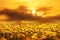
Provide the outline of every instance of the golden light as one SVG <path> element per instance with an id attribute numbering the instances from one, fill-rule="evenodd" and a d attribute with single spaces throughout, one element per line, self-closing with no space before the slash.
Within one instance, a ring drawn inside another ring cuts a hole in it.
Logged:
<path id="1" fill-rule="evenodd" d="M 38 16 L 43 16 L 44 14 L 44 12 L 42 11 L 40 11 L 35 14 Z"/>
<path id="2" fill-rule="evenodd" d="M 49 16 L 43 15 L 42 17 L 44 18 Z"/>
<path id="3" fill-rule="evenodd" d="M 32 10 L 32 11 L 33 16 L 36 12 L 36 10 Z"/>
<path id="4" fill-rule="evenodd" d="M 10 18 L 6 15 L 0 15 L 0 20 L 6 20 Z"/>

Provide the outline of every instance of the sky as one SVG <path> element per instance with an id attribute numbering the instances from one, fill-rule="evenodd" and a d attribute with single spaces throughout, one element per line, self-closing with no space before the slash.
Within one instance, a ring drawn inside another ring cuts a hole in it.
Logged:
<path id="1" fill-rule="evenodd" d="M 34 11 L 33 10 L 36 10 L 36 13 L 39 16 L 47 17 L 47 16 L 56 16 L 56 15 L 60 15 L 60 0 L 0 0 L 0 10 L 2 10 L 6 8 L 8 9 L 17 9 L 21 5 L 27 6 L 28 10 Z M 50 8 L 50 10 L 49 10 L 45 13 L 45 11 L 41 11 L 41 10 L 37 11 L 38 9 L 46 7 L 45 8 Z M 1 18 L 2 16 L 0 17 Z M 50 7 L 51 7 L 51 8 Z M 1 13 L 0 13 L 1 14 Z M 45 13 L 45 14 L 44 13 Z"/>
<path id="2" fill-rule="evenodd" d="M 49 7 L 52 7 L 51 11 L 50 9 L 49 12 L 47 13 L 50 13 L 46 15 L 53 15 L 54 14 L 55 15 L 60 14 L 60 0 L 0 0 L 0 10 L 5 9 L 3 8 L 15 9 L 19 7 L 17 6 L 24 5 L 28 6 L 28 10 L 29 8 L 31 10 L 36 9 L 40 7 L 47 7 L 45 6 Z M 38 14 L 38 13 L 37 12 L 37 14 Z"/>

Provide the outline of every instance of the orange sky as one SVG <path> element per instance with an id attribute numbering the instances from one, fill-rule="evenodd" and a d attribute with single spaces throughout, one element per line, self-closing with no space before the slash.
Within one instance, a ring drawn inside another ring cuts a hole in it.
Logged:
<path id="1" fill-rule="evenodd" d="M 55 15 L 60 14 L 60 0 L 0 0 L 0 10 L 5 9 L 3 8 L 15 9 L 19 6 L 22 5 L 27 5 L 28 7 L 28 9 L 33 10 L 38 8 L 36 7 L 44 7 L 49 6 L 47 7 L 52 7 L 52 9 L 47 12 L 49 13 L 45 15 L 47 16 L 51 16 Z M 43 12 L 41 11 L 37 12 L 38 15 L 43 15 Z M 41 12 L 41 14 L 39 13 Z"/>

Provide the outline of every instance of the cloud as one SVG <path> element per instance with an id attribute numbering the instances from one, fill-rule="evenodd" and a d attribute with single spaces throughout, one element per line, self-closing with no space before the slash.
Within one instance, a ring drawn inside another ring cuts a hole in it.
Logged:
<path id="1" fill-rule="evenodd" d="M 19 6 L 21 7 L 21 9 L 15 10 L 5 9 L 1 11 L 0 10 L 0 15 L 7 15 L 9 17 L 8 21 L 13 20 L 11 21 L 16 20 L 34 20 L 38 19 L 31 14 L 26 14 L 28 13 L 24 11 L 27 10 L 22 8 L 24 7 Z M 23 11 L 21 11 L 22 9 Z"/>
<path id="2" fill-rule="evenodd" d="M 5 19 L 6 21 L 15 21 L 15 20 L 18 21 L 18 20 L 38 21 L 38 22 L 54 22 L 54 21 L 59 21 L 60 20 L 60 15 L 56 15 L 57 16 L 41 17 L 41 16 L 33 16 L 32 14 L 29 14 L 27 13 L 28 10 L 27 10 L 27 8 L 24 8 L 24 6 L 20 6 L 18 9 L 15 10 L 12 10 L 12 9 L 5 9 L 0 11 L 0 15 L 7 15 L 8 19 Z M 21 7 L 21 9 L 19 9 Z M 21 11 L 22 9 L 23 11 Z M 26 12 L 24 12 L 25 10 Z M 19 9 L 19 10 L 18 9 Z"/>

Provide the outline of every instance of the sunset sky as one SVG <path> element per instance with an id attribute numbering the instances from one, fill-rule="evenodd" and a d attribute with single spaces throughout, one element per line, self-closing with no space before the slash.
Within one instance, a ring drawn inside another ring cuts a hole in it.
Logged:
<path id="1" fill-rule="evenodd" d="M 6 8 L 11 9 L 17 9 L 20 5 L 24 5 L 27 6 L 28 10 L 32 10 L 30 11 L 36 10 L 42 7 L 51 7 L 51 9 L 47 11 L 48 12 L 43 16 L 43 12 L 44 14 L 44 11 L 39 11 L 35 13 L 39 16 L 42 16 L 44 17 L 45 16 L 51 16 L 60 15 L 60 0 L 0 0 L 0 10 L 2 10 Z"/>

